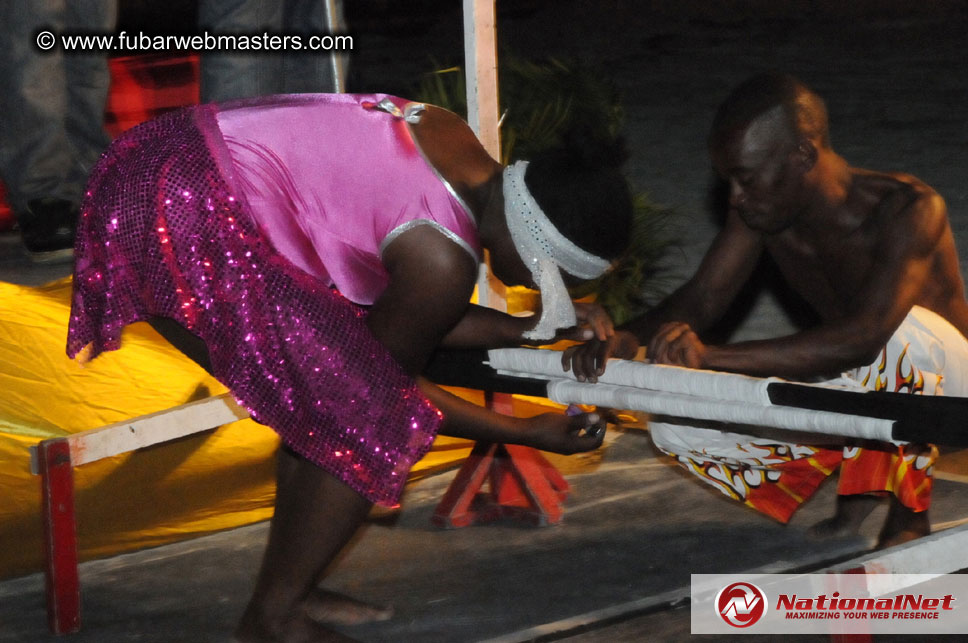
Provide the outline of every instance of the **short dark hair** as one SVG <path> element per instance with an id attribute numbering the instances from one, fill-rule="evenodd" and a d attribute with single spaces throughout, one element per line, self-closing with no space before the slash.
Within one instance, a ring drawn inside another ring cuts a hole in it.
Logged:
<path id="1" fill-rule="evenodd" d="M 830 148 L 828 116 L 825 104 L 821 97 L 798 78 L 785 73 L 769 72 L 752 76 L 734 89 L 719 107 L 713 121 L 709 139 L 710 148 L 720 147 L 732 133 L 741 130 L 762 114 L 776 107 L 782 107 L 792 132 L 816 140 L 824 147 Z"/>
<path id="2" fill-rule="evenodd" d="M 529 190 L 548 218 L 564 236 L 586 251 L 609 260 L 619 257 L 628 246 L 633 216 L 633 201 L 628 183 L 619 169 L 628 156 L 621 139 L 601 140 L 586 136 L 579 132 L 573 132 L 563 138 L 564 143 L 559 147 L 536 154 L 530 161 L 524 178 Z"/>

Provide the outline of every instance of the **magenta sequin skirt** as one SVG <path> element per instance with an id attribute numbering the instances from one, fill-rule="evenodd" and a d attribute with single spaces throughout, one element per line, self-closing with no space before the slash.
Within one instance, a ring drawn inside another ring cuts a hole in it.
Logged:
<path id="1" fill-rule="evenodd" d="M 90 357 L 119 348 L 123 326 L 155 315 L 175 320 L 205 341 L 214 373 L 256 420 L 273 428 L 285 444 L 375 503 L 396 505 L 410 469 L 428 450 L 443 418 L 367 328 L 364 311 L 275 253 L 225 179 L 231 167 L 211 106 L 182 109 L 132 129 L 117 139 L 101 158 L 90 178 L 77 233 L 73 296 L 67 350 L 72 358 L 90 344 Z"/>

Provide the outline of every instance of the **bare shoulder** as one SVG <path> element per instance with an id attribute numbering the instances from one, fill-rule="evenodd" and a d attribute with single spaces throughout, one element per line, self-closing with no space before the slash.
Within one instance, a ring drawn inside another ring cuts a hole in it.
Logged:
<path id="1" fill-rule="evenodd" d="M 487 181 L 495 172 L 500 170 L 500 164 L 490 156 L 466 122 L 459 115 L 440 107 L 427 104 L 427 109 L 422 114 L 419 122 L 411 126 L 411 130 L 417 143 L 427 159 L 449 182 L 457 186 L 474 186 Z"/>
<path id="2" fill-rule="evenodd" d="M 477 273 L 477 262 L 467 251 L 432 225 L 417 225 L 402 233 L 384 248 L 382 256 L 383 263 L 391 274 L 421 282 L 431 279 L 439 281 L 451 280 L 463 286 L 469 284 L 472 289 Z"/>
<path id="3" fill-rule="evenodd" d="M 878 225 L 904 235 L 910 235 L 913 240 L 931 243 L 937 240 L 948 228 L 947 208 L 943 199 L 934 189 L 913 175 L 896 172 L 874 172 L 855 169 L 855 187 L 860 201 L 866 203 Z"/>
<path id="4" fill-rule="evenodd" d="M 472 145 L 483 148 L 466 121 L 452 111 L 428 103 L 425 110 L 421 114 L 420 121 L 413 126 L 414 134 L 421 138 L 430 135 L 457 143 Z"/>

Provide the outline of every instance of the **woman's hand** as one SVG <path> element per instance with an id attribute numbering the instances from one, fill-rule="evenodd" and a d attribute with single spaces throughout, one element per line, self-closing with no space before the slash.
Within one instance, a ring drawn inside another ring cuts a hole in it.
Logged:
<path id="1" fill-rule="evenodd" d="M 461 398 L 420 377 L 419 382 L 423 392 L 434 405 L 443 412 L 445 420 L 440 432 L 445 435 L 480 441 L 525 445 L 543 450 L 566 454 L 588 451 L 599 447 L 603 442 L 607 421 L 618 425 L 618 418 L 609 409 L 598 409 L 592 413 L 579 413 L 572 415 L 561 413 L 548 413 L 526 418 L 500 414 Z"/>
<path id="2" fill-rule="evenodd" d="M 606 432 L 606 414 L 595 412 L 591 413 L 582 413 L 572 416 L 559 413 L 547 413 L 523 419 L 524 425 L 520 442 L 538 449 L 568 455 L 593 450 L 601 446 Z"/>
<path id="3" fill-rule="evenodd" d="M 594 383 L 605 371 L 607 360 L 612 357 L 623 359 L 633 359 L 638 352 L 639 342 L 633 334 L 626 331 L 617 331 L 603 341 L 596 338 L 586 343 L 568 347 L 562 354 L 562 365 L 565 372 L 572 370 L 578 381 L 588 381 Z"/>

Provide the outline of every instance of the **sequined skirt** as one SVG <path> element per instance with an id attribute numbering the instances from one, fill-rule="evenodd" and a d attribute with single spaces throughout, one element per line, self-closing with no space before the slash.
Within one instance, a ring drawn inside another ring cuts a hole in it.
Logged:
<path id="1" fill-rule="evenodd" d="M 256 420 L 273 428 L 285 444 L 374 502 L 391 506 L 398 501 L 411 466 L 427 452 L 443 418 L 365 325 L 365 312 L 319 281 L 302 272 L 273 250 L 226 179 L 231 166 L 216 124 L 214 107 L 185 108 L 131 129 L 113 143 L 93 170 L 82 207 L 75 249 L 74 286 L 67 349 L 72 358 L 87 346 L 91 357 L 120 347 L 122 327 L 155 315 L 173 319 L 205 341 L 215 374 Z"/>

